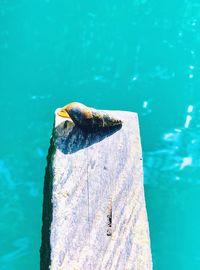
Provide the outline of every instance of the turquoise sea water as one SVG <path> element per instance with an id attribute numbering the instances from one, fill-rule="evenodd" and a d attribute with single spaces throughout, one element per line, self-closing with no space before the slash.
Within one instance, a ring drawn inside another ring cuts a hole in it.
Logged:
<path id="1" fill-rule="evenodd" d="M 145 190 L 151 237 L 154 270 L 193 270 L 200 269 L 200 219 L 199 215 L 200 197 L 200 124 L 199 120 L 200 102 L 200 2 L 196 0 L 170 0 L 166 1 L 152 0 L 96 1 L 60 0 L 0 0 L 0 123 L 1 127 L 0 150 L 0 270 L 20 270 L 24 269 L 35 270 L 39 269 L 39 249 L 41 241 L 41 220 L 43 180 L 47 153 L 55 109 L 72 101 L 79 101 L 96 108 L 137 111 L 139 115 L 144 159 Z"/>

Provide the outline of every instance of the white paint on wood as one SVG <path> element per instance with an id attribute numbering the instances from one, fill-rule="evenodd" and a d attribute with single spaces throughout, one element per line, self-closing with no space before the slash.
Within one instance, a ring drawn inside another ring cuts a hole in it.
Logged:
<path id="1" fill-rule="evenodd" d="M 110 113 L 123 120 L 122 129 L 108 131 L 103 133 L 87 134 L 74 127 L 73 122 L 66 124 L 66 119 L 59 117 L 56 113 L 55 128 L 53 135 L 53 144 L 55 148 L 52 154 L 53 186 L 52 201 L 53 213 L 50 231 L 51 259 L 50 269 L 55 270 L 129 270 L 152 270 L 149 234 L 145 203 L 143 187 L 142 157 L 137 113 L 110 111 Z"/>

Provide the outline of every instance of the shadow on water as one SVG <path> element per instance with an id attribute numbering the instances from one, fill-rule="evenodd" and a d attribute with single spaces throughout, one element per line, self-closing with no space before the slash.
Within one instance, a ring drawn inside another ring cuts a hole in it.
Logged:
<path id="1" fill-rule="evenodd" d="M 53 160 L 56 149 L 59 149 L 62 153 L 67 154 L 71 154 L 95 144 L 112 135 L 116 132 L 121 129 L 121 125 L 111 127 L 107 128 L 103 128 L 100 130 L 91 132 L 82 130 L 71 123 L 66 121 L 58 125 L 53 131 L 53 135 L 50 142 L 50 145 L 47 157 L 47 165 L 45 174 L 43 194 L 43 206 L 42 223 L 43 221 L 42 230 L 42 241 L 40 251 L 40 270 L 49 270 L 49 268 L 51 261 L 50 229 L 52 220 L 52 211 L 53 207 L 52 202 L 53 180 L 54 173 L 53 170 Z"/>
<path id="2" fill-rule="evenodd" d="M 42 225 L 42 241 L 40 251 L 40 268 L 41 270 L 45 270 L 49 269 L 50 261 L 50 228 L 52 220 L 52 200 L 51 202 L 52 197 L 53 177 L 53 173 L 52 166 L 53 164 L 52 155 L 55 150 L 54 144 L 53 142 L 53 138 L 52 136 L 50 143 L 50 145 L 47 157 L 47 164 L 44 181 L 43 198 L 43 204 Z"/>

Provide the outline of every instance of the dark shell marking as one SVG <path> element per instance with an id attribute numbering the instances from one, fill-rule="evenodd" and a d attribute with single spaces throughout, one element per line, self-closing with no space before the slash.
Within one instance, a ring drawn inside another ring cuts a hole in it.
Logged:
<path id="1" fill-rule="evenodd" d="M 88 130 L 97 130 L 105 127 L 109 127 L 113 126 L 122 125 L 122 121 L 119 119 L 117 119 L 107 113 L 86 106 L 80 103 L 79 103 L 74 102 L 69 104 L 62 108 L 63 111 L 64 109 L 76 125 L 83 129 Z"/>

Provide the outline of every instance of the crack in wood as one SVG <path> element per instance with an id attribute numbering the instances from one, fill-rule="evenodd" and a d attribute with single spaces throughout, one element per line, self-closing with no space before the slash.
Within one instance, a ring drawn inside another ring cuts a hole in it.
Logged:
<path id="1" fill-rule="evenodd" d="M 107 215 L 107 227 L 108 225 L 107 230 L 107 236 L 112 236 L 112 199 L 110 199 L 108 204 Z"/>

